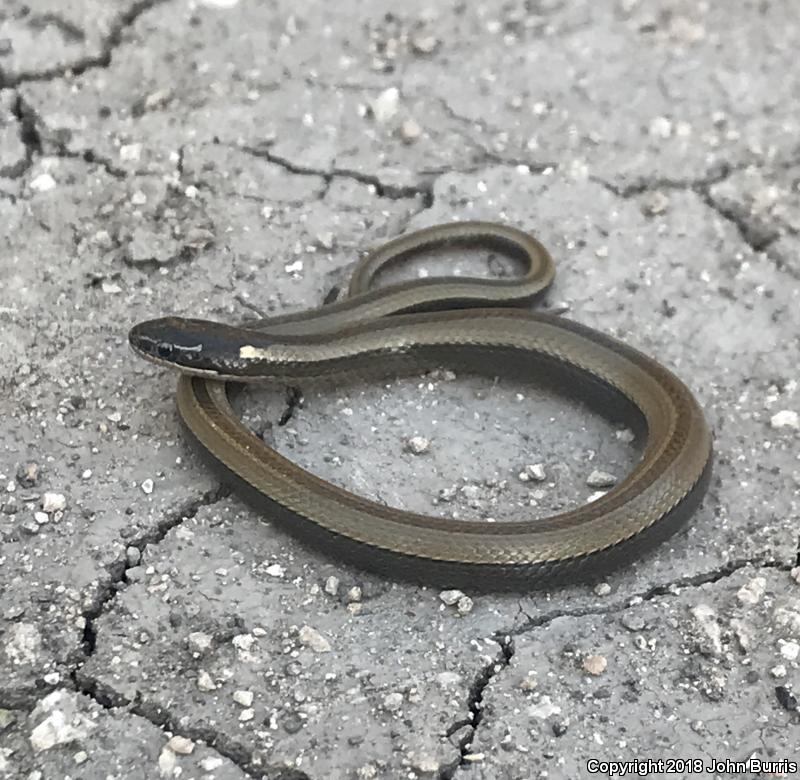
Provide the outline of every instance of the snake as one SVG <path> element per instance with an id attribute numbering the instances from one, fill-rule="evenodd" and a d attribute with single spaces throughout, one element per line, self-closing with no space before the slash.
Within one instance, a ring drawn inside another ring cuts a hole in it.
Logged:
<path id="1" fill-rule="evenodd" d="M 458 587 L 519 590 L 599 578 L 643 555 L 683 526 L 701 502 L 710 481 L 713 452 L 712 434 L 693 392 L 663 364 L 621 341 L 556 313 L 531 308 L 552 283 L 555 271 L 550 253 L 532 234 L 500 222 L 464 221 L 436 225 L 400 235 L 366 253 L 354 268 L 345 297 L 318 308 L 234 324 L 172 316 L 139 322 L 128 332 L 134 353 L 152 362 L 178 370 L 177 409 L 188 435 L 227 481 L 289 533 L 333 557 L 389 578 Z M 427 515 L 373 501 L 320 478 L 277 452 L 243 424 L 231 405 L 231 389 L 239 383 L 262 382 L 298 387 L 310 382 L 334 385 L 371 378 L 420 374 L 440 367 L 539 384 L 633 430 L 639 445 L 638 459 L 628 474 L 597 499 L 547 517 L 515 517 L 501 522 Z M 382 272 L 425 255 L 476 250 L 501 253 L 517 262 L 522 272 L 510 277 L 432 276 L 379 285 Z"/>

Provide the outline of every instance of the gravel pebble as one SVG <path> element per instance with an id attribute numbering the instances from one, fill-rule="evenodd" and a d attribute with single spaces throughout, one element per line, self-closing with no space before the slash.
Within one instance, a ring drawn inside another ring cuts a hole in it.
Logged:
<path id="1" fill-rule="evenodd" d="M 582 664 L 584 670 L 595 677 L 603 673 L 607 667 L 607 660 L 603 655 L 593 654 L 585 657 Z"/>
<path id="2" fill-rule="evenodd" d="M 797 412 L 790 410 L 781 410 L 772 416 L 770 422 L 772 428 L 777 429 L 788 427 L 796 430 L 800 430 L 800 417 Z"/>
<path id="3" fill-rule="evenodd" d="M 406 440 L 405 447 L 406 451 L 416 455 L 425 454 L 430 450 L 430 440 L 421 436 L 414 436 Z"/>
<path id="4" fill-rule="evenodd" d="M 214 691 L 217 687 L 209 673 L 204 670 L 200 670 L 197 679 L 197 686 L 199 690 L 206 692 Z"/>
<path id="5" fill-rule="evenodd" d="M 316 652 L 323 653 L 331 651 L 331 646 L 327 639 L 315 629 L 305 624 L 299 631 L 298 636 L 301 643 L 309 647 Z"/>
<path id="6" fill-rule="evenodd" d="M 182 736 L 176 735 L 169 739 L 167 745 L 174 753 L 182 755 L 188 755 L 192 753 L 195 746 L 192 740 Z"/>
<path id="7" fill-rule="evenodd" d="M 329 576 L 326 580 L 324 590 L 327 594 L 334 596 L 338 595 L 339 586 L 340 582 L 338 578 L 334 576 Z"/>
<path id="8" fill-rule="evenodd" d="M 617 480 L 616 476 L 608 472 L 597 470 L 593 470 L 585 482 L 589 487 L 598 488 L 607 488 L 616 484 Z"/>
<path id="9" fill-rule="evenodd" d="M 152 493 L 154 488 L 154 481 L 149 478 L 142 481 L 140 488 L 143 492 L 148 495 Z"/>
<path id="10" fill-rule="evenodd" d="M 766 578 L 758 576 L 753 578 L 739 589 L 737 593 L 737 598 L 742 604 L 751 605 L 755 605 L 761 600 L 766 588 Z"/>
<path id="11" fill-rule="evenodd" d="M 402 708 L 404 701 L 403 693 L 393 692 L 385 696 L 382 703 L 383 709 L 389 712 L 396 712 Z"/>
<path id="12" fill-rule="evenodd" d="M 454 590 L 445 590 L 440 592 L 439 597 L 444 604 L 448 606 L 456 605 L 459 600 L 465 596 L 465 595 L 462 591 L 453 589 Z"/>
<path id="13" fill-rule="evenodd" d="M 236 690 L 233 694 L 233 698 L 235 702 L 243 707 L 248 708 L 252 705 L 254 698 L 253 692 L 248 690 Z"/>
<path id="14" fill-rule="evenodd" d="M 42 507 L 43 511 L 51 514 L 59 511 L 63 511 L 66 507 L 66 499 L 63 494 L 50 492 L 46 492 L 42 498 Z"/>
<path id="15" fill-rule="evenodd" d="M 400 94 L 396 87 L 390 87 L 379 94 L 377 98 L 371 102 L 370 107 L 372 115 L 378 123 L 385 123 L 392 119 L 398 111 Z"/>

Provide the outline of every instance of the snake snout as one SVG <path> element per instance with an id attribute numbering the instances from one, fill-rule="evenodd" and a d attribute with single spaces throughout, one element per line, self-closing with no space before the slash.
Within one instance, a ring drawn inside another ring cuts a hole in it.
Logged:
<path id="1" fill-rule="evenodd" d="M 193 326 L 192 321 L 178 318 L 163 318 L 139 323 L 129 331 L 129 342 L 134 351 L 146 358 L 156 362 L 182 367 L 196 367 L 203 356 L 203 342 L 197 328 Z"/>

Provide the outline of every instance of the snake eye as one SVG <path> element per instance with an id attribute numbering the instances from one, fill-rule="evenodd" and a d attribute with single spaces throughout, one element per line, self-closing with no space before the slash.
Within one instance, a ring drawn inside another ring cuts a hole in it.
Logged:
<path id="1" fill-rule="evenodd" d="M 172 344 L 167 342 L 160 342 L 157 346 L 157 353 L 160 358 L 166 359 L 172 356 L 174 349 Z"/>

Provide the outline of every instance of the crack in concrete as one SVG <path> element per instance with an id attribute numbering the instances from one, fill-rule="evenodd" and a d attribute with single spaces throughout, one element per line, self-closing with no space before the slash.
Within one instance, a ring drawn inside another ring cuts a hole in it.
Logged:
<path id="1" fill-rule="evenodd" d="M 705 176 L 695 178 L 673 179 L 668 177 L 640 178 L 628 184 L 618 185 L 601 177 L 593 176 L 589 178 L 620 198 L 628 199 L 657 190 L 668 190 L 691 191 L 698 195 L 705 205 L 735 227 L 743 241 L 754 252 L 767 254 L 780 270 L 784 270 L 797 278 L 800 274 L 781 258 L 768 252 L 771 245 L 781 237 L 780 221 L 766 225 L 752 219 L 744 206 L 727 202 L 712 193 L 712 187 L 723 182 L 736 172 L 748 169 L 775 171 L 800 164 L 800 156 L 792 155 L 782 159 L 758 164 L 751 162 L 730 163 L 722 162 L 709 170 Z"/>
<path id="2" fill-rule="evenodd" d="M 77 690 L 90 697 L 106 710 L 123 709 L 146 720 L 163 731 L 167 731 L 206 745 L 235 764 L 243 773 L 252 778 L 266 778 L 270 780 L 312 780 L 304 771 L 291 768 L 266 764 L 263 756 L 239 741 L 224 734 L 207 725 L 186 725 L 175 715 L 166 708 L 136 698 L 132 700 L 78 670 L 73 677 Z"/>
<path id="3" fill-rule="evenodd" d="M 111 24 L 109 32 L 101 42 L 99 53 L 85 56 L 73 62 L 61 64 L 39 70 L 23 71 L 16 73 L 5 73 L 0 68 L 0 88 L 15 87 L 24 82 L 48 81 L 71 75 L 79 75 L 91 69 L 109 67 L 115 50 L 121 44 L 124 33 L 130 27 L 146 12 L 159 5 L 169 2 L 169 0 L 137 0 Z"/>
<path id="4" fill-rule="evenodd" d="M 36 124 L 36 114 L 24 100 L 20 92 L 15 92 L 11 112 L 17 122 L 19 138 L 25 149 L 25 156 L 12 165 L 8 165 L 0 169 L 0 177 L 15 179 L 21 178 L 32 166 L 34 157 L 42 152 L 42 142 Z"/>
<path id="5" fill-rule="evenodd" d="M 378 197 L 396 200 L 421 197 L 426 209 L 433 203 L 433 180 L 414 185 L 396 185 L 383 182 L 379 176 L 350 169 L 334 167 L 329 169 L 316 168 L 300 164 L 272 152 L 266 146 L 231 145 L 230 148 L 244 152 L 252 156 L 263 159 L 282 168 L 291 173 L 303 176 L 312 176 L 320 178 L 329 186 L 332 180 L 339 178 L 353 181 L 372 187 Z"/>
<path id="6" fill-rule="evenodd" d="M 83 616 L 85 622 L 82 641 L 84 660 L 72 674 L 77 673 L 96 650 L 96 636 L 95 621 L 104 613 L 116 597 L 119 585 L 126 582 L 127 570 L 133 567 L 124 556 L 105 567 L 110 578 L 98 591 L 89 607 L 84 611 Z M 230 490 L 224 486 L 219 486 L 215 490 L 209 491 L 199 498 L 189 502 L 137 537 L 125 541 L 126 548 L 134 547 L 142 552 L 146 546 L 159 544 L 173 528 L 194 517 L 200 509 L 217 503 L 230 494 Z"/>
<path id="7" fill-rule="evenodd" d="M 440 769 L 437 780 L 451 780 L 462 766 L 468 766 L 471 747 L 478 729 L 483 719 L 483 704 L 484 694 L 493 678 L 504 671 L 508 667 L 515 652 L 513 639 L 509 634 L 498 633 L 492 638 L 500 646 L 497 655 L 477 673 L 468 693 L 467 706 L 468 713 L 466 717 L 452 724 L 445 734 L 449 737 L 464 727 L 469 727 L 469 731 L 459 740 L 459 754 L 456 759 Z"/>
<path id="8" fill-rule="evenodd" d="M 25 148 L 25 158 L 17 163 L 11 170 L 8 166 L 0 171 L 0 175 L 14 180 L 22 177 L 31 169 L 35 157 L 50 156 L 59 158 L 81 160 L 90 164 L 100 165 L 110 176 L 120 180 L 127 177 L 127 173 L 113 164 L 110 159 L 90 149 L 76 150 L 69 150 L 64 142 L 55 141 L 53 151 L 46 148 L 47 141 L 43 138 L 41 128 L 44 123 L 35 108 L 25 100 L 21 93 L 17 91 L 12 109 L 13 114 L 18 121 L 20 139 Z"/>
<path id="9" fill-rule="evenodd" d="M 492 638 L 500 645 L 500 651 L 494 659 L 479 670 L 470 689 L 467 702 L 468 716 L 456 721 L 448 728 L 446 735 L 450 736 L 466 726 L 470 731 L 459 741 L 460 756 L 441 770 L 437 780 L 452 780 L 460 768 L 470 766 L 470 749 L 483 719 L 483 703 L 492 680 L 509 667 L 515 652 L 514 638 L 546 626 L 561 617 L 572 618 L 615 614 L 660 597 L 677 595 L 680 589 L 697 587 L 722 580 L 749 566 L 760 568 L 769 568 L 790 572 L 794 565 L 779 561 L 754 558 L 732 561 L 711 571 L 686 577 L 651 587 L 645 592 L 628 597 L 622 602 L 571 610 L 556 610 L 533 617 L 520 606 L 519 612 L 528 618 L 522 625 L 496 632 Z M 800 566 L 800 538 L 798 536 L 797 565 Z"/>

